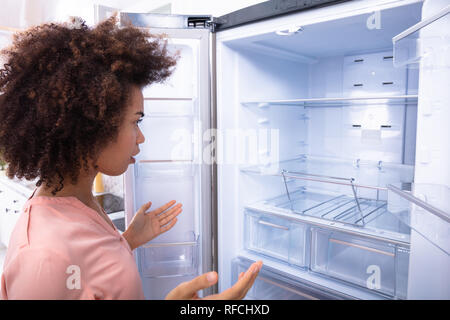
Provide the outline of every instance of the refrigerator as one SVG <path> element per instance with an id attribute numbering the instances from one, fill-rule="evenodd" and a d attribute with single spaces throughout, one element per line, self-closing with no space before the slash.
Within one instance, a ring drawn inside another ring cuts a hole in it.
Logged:
<path id="1" fill-rule="evenodd" d="M 450 151 L 450 90 L 450 0 L 418 0 L 306 1 L 268 1 L 220 17 L 172 15 L 120 12 L 120 25 L 130 23 L 168 37 L 168 50 L 180 56 L 174 72 L 166 82 L 143 88 L 145 117 L 140 127 L 146 139 L 136 159 L 124 175 L 126 224 L 144 202 L 152 201 L 154 209 L 173 199 L 183 204 L 183 211 L 172 229 L 134 251 L 146 299 L 163 299 L 168 292 L 180 283 L 212 270 L 219 273 L 218 285 L 199 293 L 205 295 L 228 289 L 253 261 L 262 260 L 264 265 L 246 299 L 450 299 Z M 97 12 L 108 11 L 97 6 Z"/>

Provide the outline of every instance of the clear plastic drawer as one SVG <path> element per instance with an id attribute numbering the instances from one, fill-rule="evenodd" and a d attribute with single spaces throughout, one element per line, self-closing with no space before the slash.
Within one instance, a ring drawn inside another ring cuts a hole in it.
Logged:
<path id="1" fill-rule="evenodd" d="M 197 273 L 198 261 L 198 238 L 192 233 L 185 241 L 166 243 L 149 243 L 138 249 L 140 269 L 143 276 L 148 277 L 165 277 L 178 276 L 193 275 Z"/>
<path id="2" fill-rule="evenodd" d="M 322 229 L 313 227 L 311 230 L 312 234 L 311 251 L 311 270 L 332 277 L 337 278 L 392 297 L 401 298 L 406 298 L 407 289 L 408 273 L 409 250 L 408 246 L 403 246 L 396 244 L 374 240 L 342 232 Z"/>
<path id="3" fill-rule="evenodd" d="M 276 273 L 266 266 L 263 265 L 252 287 L 248 292 L 245 299 L 254 300 L 307 300 L 330 299 L 338 298 L 313 287 L 311 285 L 302 283 L 296 280 L 280 274 Z M 237 258 L 232 261 L 232 286 L 238 279 L 238 277 L 241 272 L 246 272 L 247 270 L 254 261 L 245 260 Z"/>
<path id="4" fill-rule="evenodd" d="M 245 245 L 246 249 L 278 259 L 300 267 L 307 267 L 307 225 L 285 217 L 277 216 L 247 209 L 245 212 Z"/>

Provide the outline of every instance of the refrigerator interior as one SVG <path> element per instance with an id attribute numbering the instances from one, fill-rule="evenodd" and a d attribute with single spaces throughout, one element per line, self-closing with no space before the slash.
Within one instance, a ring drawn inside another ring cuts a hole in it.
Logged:
<path id="1" fill-rule="evenodd" d="M 276 280 L 279 275 L 323 292 L 316 295 L 307 292 L 299 297 L 406 298 L 408 273 L 410 227 L 388 212 L 388 184 L 395 184 L 407 190 L 414 181 L 418 87 L 419 70 L 408 66 L 394 67 L 392 38 L 421 20 L 422 3 L 415 1 L 385 2 L 381 5 L 372 7 L 357 6 L 352 2 L 300 13 L 221 32 L 217 35 L 217 75 L 218 177 L 218 194 L 219 292 L 230 286 L 237 280 L 236 270 L 247 262 L 262 259 L 266 269 Z M 269 291 L 262 298 L 278 298 Z"/>

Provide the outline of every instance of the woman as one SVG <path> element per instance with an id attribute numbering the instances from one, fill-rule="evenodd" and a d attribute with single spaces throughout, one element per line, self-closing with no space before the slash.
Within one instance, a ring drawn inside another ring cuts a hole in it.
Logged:
<path id="1" fill-rule="evenodd" d="M 141 87 L 167 79 L 176 63 L 176 57 L 169 55 L 162 40 L 132 26 L 118 28 L 115 16 L 90 29 L 83 21 L 74 21 L 70 24 L 45 24 L 16 35 L 12 46 L 2 52 L 7 61 L 0 74 L 0 153 L 8 165 L 7 174 L 9 178 L 38 179 L 35 190 L 26 203 L 11 236 L 1 281 L 2 299 L 144 299 L 143 290 L 132 250 L 172 228 L 183 208 L 174 200 L 150 212 L 151 202 L 146 203 L 138 210 L 126 231 L 121 235 L 93 196 L 91 187 L 98 172 L 113 176 L 124 174 L 145 139 L 138 125 L 144 115 Z M 217 283 L 217 273 L 209 272 L 178 286 L 167 295 L 167 299 L 197 299 L 197 291 Z M 251 266 L 233 287 L 221 293 L 206 297 L 213 299 L 242 299 L 253 283 L 262 265 L 258 262 Z"/>

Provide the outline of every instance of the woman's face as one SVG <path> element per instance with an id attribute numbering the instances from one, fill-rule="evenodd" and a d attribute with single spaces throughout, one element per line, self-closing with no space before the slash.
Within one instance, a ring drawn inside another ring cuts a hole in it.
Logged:
<path id="1" fill-rule="evenodd" d="M 132 86 L 128 104 L 124 119 L 118 133 L 117 141 L 112 142 L 102 150 L 97 161 L 98 169 L 100 172 L 110 176 L 116 176 L 125 172 L 130 164 L 134 162 L 133 156 L 137 155 L 140 151 L 139 146 L 138 145 L 144 142 L 145 138 L 140 129 L 137 121 L 144 116 L 143 97 L 141 90 L 138 86 Z"/>

